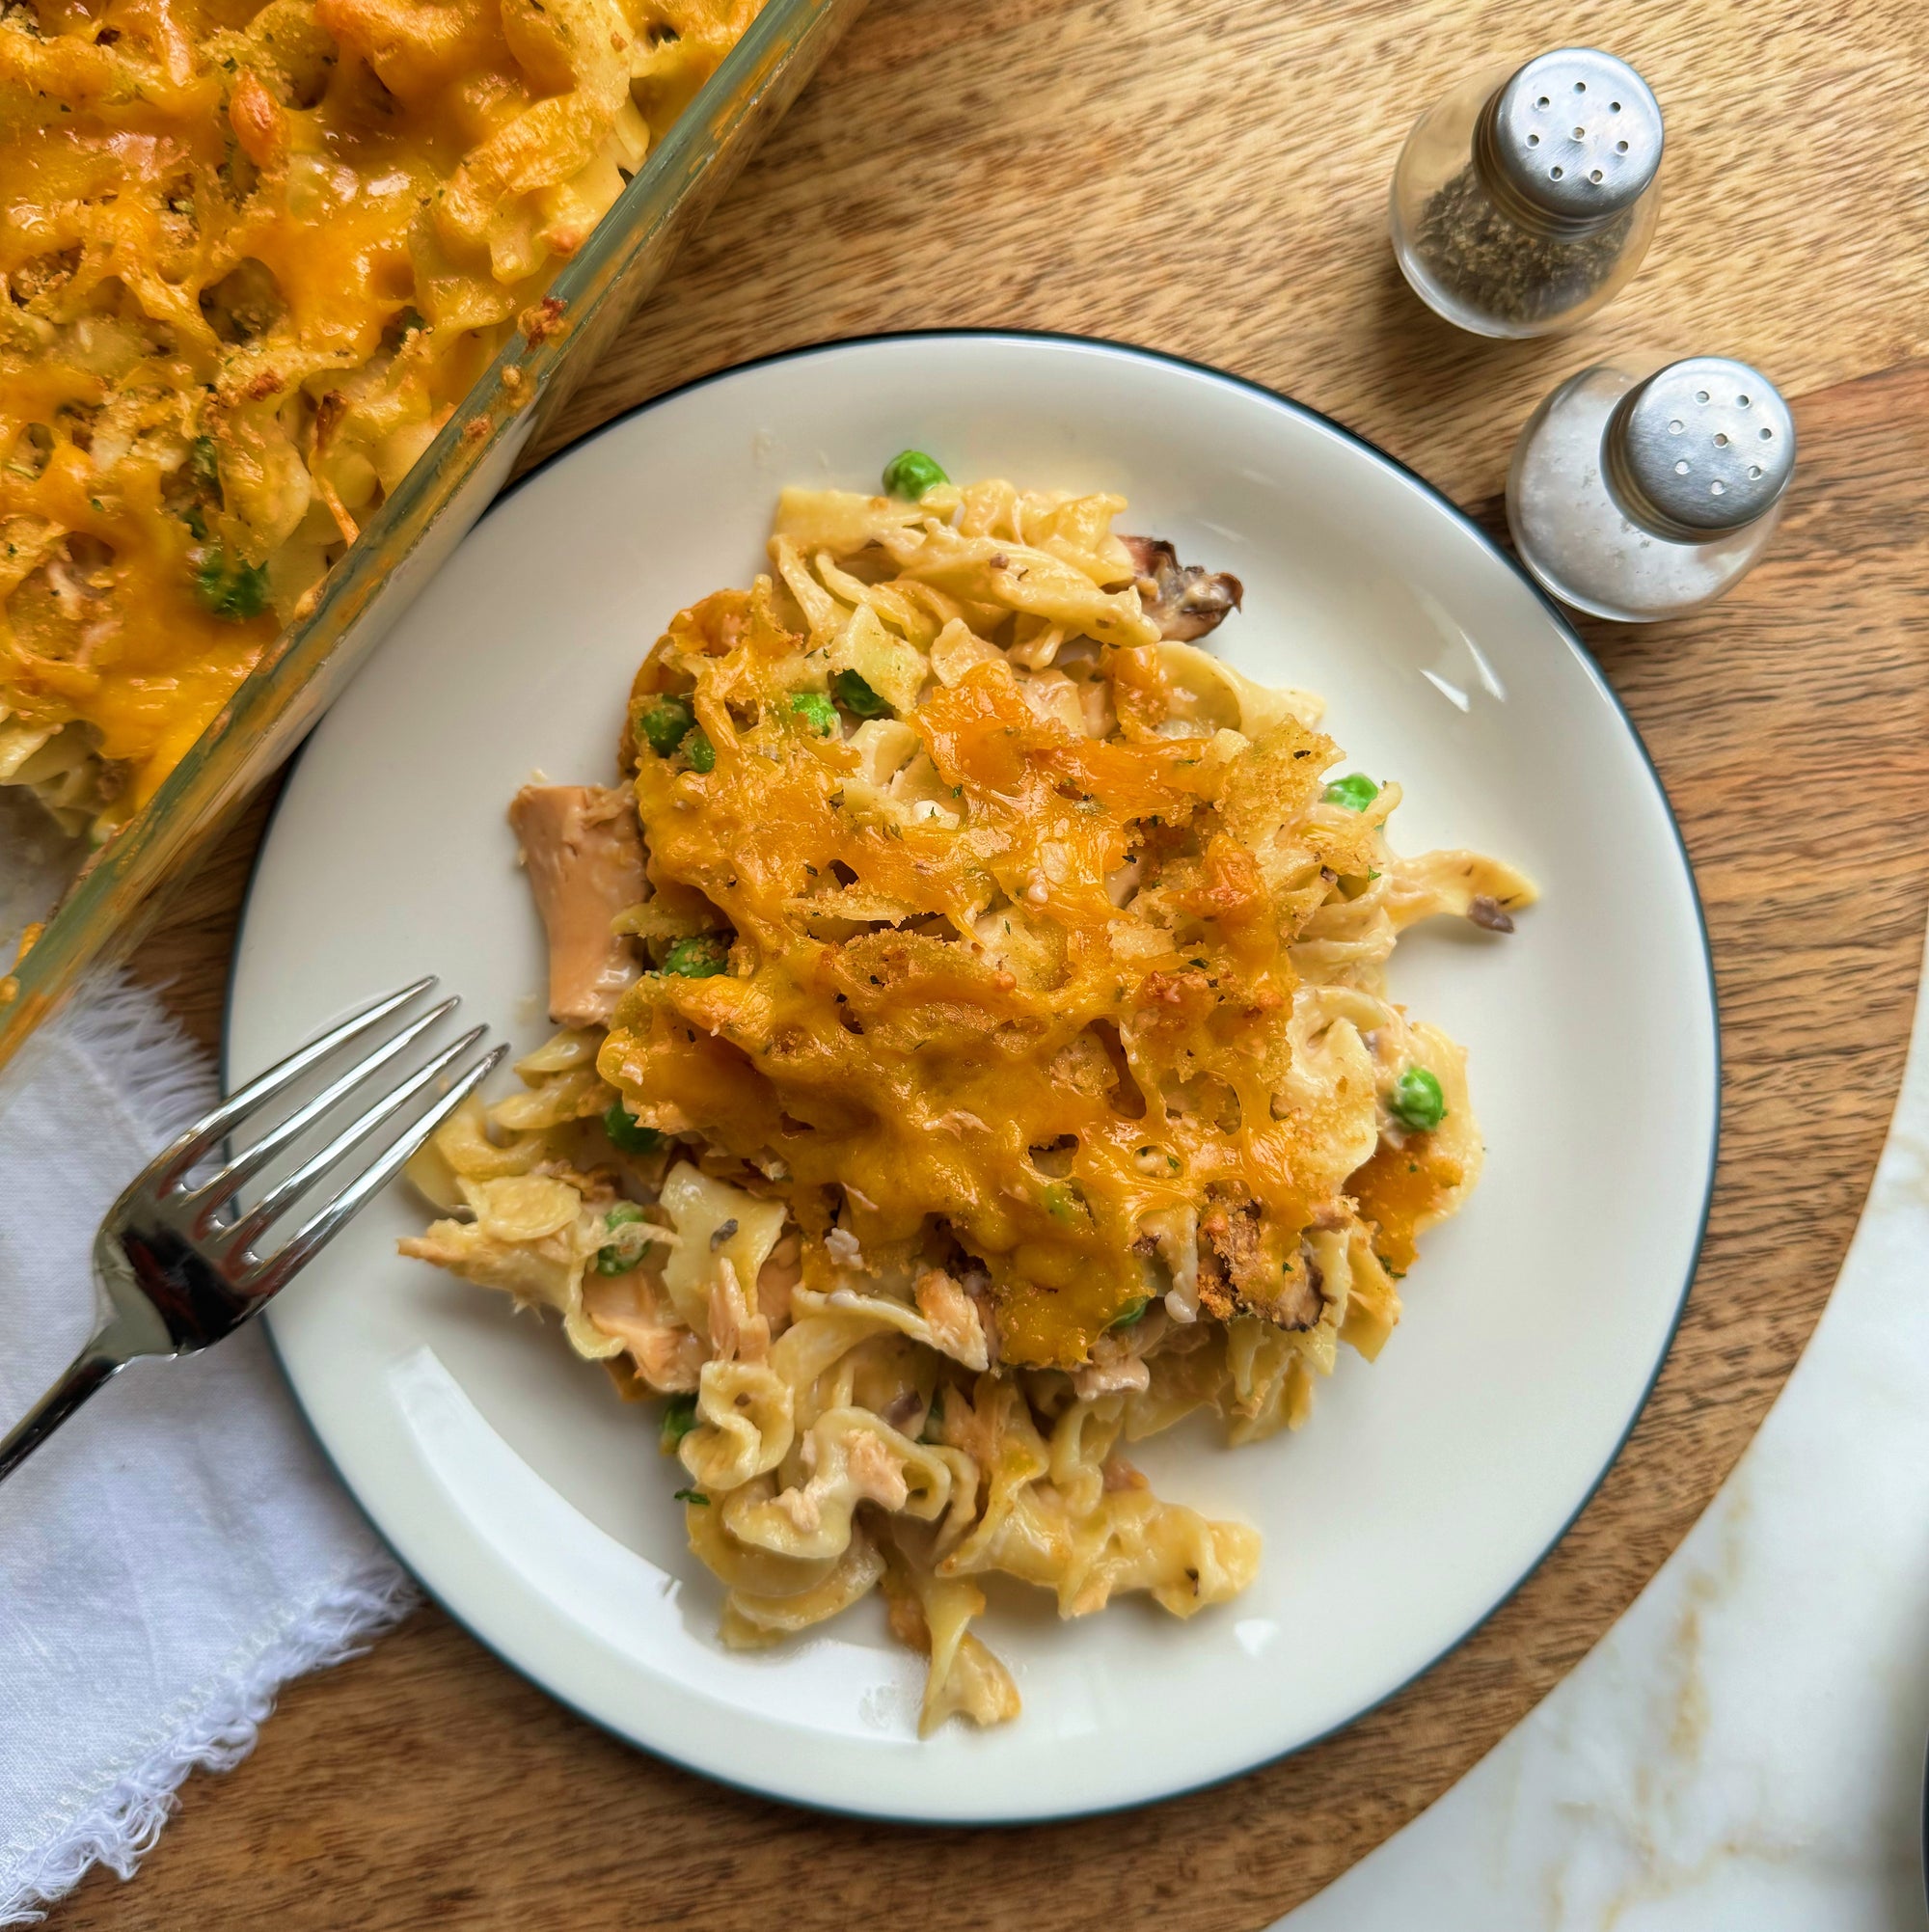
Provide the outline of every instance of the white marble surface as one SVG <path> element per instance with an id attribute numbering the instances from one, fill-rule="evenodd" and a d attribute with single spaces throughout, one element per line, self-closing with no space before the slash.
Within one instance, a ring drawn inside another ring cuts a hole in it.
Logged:
<path id="1" fill-rule="evenodd" d="M 1280 1932 L 1918 1932 L 1929 1923 L 1922 1868 L 1925 1739 L 1929 1739 L 1929 1028 L 1923 1004 L 1889 1141 L 1840 1280 L 1807 1349 L 1744 1459 L 1683 1544 L 1583 1665 L 1453 1790 L 1333 1886 L 1279 1922 Z"/>

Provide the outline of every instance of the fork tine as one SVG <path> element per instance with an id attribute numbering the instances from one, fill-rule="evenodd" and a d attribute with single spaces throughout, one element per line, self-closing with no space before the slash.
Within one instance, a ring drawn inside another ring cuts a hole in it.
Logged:
<path id="1" fill-rule="evenodd" d="M 138 1179 L 134 1186 L 155 1194 L 165 1193 L 236 1125 L 321 1061 L 387 1018 L 437 982 L 432 973 L 383 998 L 266 1071 L 178 1138 Z"/>
<path id="2" fill-rule="evenodd" d="M 216 1211 L 238 1187 L 383 1066 L 394 1059 L 460 1004 L 458 996 L 444 999 L 351 1067 L 334 1082 L 204 1183 L 177 1199 L 182 1211 L 196 1211 L 191 1230 L 197 1238 L 206 1235 Z"/>
<path id="3" fill-rule="evenodd" d="M 259 1264 L 246 1283 L 247 1293 L 265 1298 L 275 1293 L 378 1192 L 389 1184 L 435 1129 L 458 1108 L 508 1053 L 507 1045 L 498 1045 L 419 1121 L 384 1152 L 380 1158 L 329 1205 L 314 1215 L 276 1254 Z"/>
<path id="4" fill-rule="evenodd" d="M 486 1034 L 486 1026 L 476 1025 L 441 1051 L 397 1087 L 384 1094 L 322 1149 L 269 1189 L 257 1204 L 219 1236 L 220 1249 L 228 1255 L 239 1255 L 280 1213 L 322 1174 L 401 1110 Z"/>

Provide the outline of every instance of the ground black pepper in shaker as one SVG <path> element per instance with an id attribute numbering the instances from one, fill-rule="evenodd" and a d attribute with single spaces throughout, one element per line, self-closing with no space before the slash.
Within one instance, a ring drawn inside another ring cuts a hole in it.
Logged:
<path id="1" fill-rule="evenodd" d="M 1611 300 L 1636 272 L 1659 212 L 1656 182 L 1664 140 L 1660 107 L 1644 82 L 1625 62 L 1597 49 L 1572 46 L 1542 55 L 1510 73 L 1487 71 L 1462 84 L 1415 122 L 1395 171 L 1390 215 L 1393 243 L 1401 270 L 1425 302 L 1457 326 L 1491 337 L 1530 337 L 1570 327 Z"/>

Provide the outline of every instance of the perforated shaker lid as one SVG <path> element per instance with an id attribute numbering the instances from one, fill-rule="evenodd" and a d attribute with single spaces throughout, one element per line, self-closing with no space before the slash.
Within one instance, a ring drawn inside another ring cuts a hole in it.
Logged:
<path id="1" fill-rule="evenodd" d="M 1633 204 L 1654 179 L 1662 155 L 1664 133 L 1660 105 L 1644 81 L 1627 63 L 1596 48 L 1566 47 L 1538 56 L 1522 67 L 1502 89 L 1495 104 L 1492 127 L 1493 158 L 1508 184 L 1528 204 L 1558 220 L 1572 221 L 1610 216 Z"/>
<path id="2" fill-rule="evenodd" d="M 1724 357 L 1696 357 L 1666 367 L 1626 396 L 1613 420 L 1610 472 L 1671 523 L 1696 532 L 1720 533 L 1751 523 L 1770 509 L 1784 491 L 1795 466 L 1796 434 L 1789 409 L 1776 388 L 1751 366 Z"/>

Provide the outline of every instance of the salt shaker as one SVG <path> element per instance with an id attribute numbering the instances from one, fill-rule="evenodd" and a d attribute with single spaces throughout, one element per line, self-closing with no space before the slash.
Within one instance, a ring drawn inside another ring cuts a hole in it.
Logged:
<path id="1" fill-rule="evenodd" d="M 1696 357 L 1653 370 L 1607 364 L 1584 370 L 1551 392 L 1529 420 L 1515 448 L 1506 496 L 1516 551 L 1538 581 L 1561 601 L 1596 615 L 1623 621 L 1651 621 L 1693 610 L 1723 595 L 1753 566 L 1770 540 L 1794 466 L 1797 441 L 1790 412 L 1780 394 L 1757 370 L 1725 357 Z"/>
<path id="2" fill-rule="evenodd" d="M 1628 64 L 1596 48 L 1568 47 L 1542 54 L 1512 72 L 1488 69 L 1457 87 L 1416 122 L 1399 156 L 1393 182 L 1390 218 L 1395 256 L 1414 290 L 1437 313 L 1464 329 L 1488 337 L 1530 337 L 1569 328 L 1612 299 L 1636 272 L 1656 225 L 1664 124 L 1654 94 Z"/>

